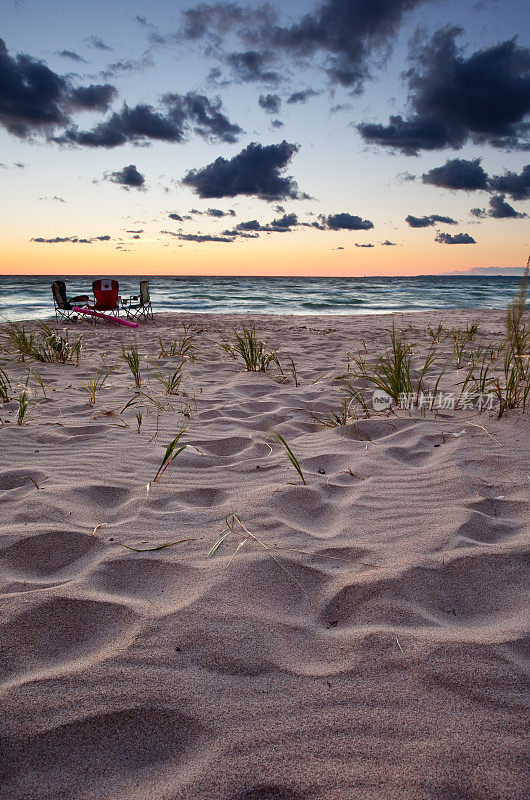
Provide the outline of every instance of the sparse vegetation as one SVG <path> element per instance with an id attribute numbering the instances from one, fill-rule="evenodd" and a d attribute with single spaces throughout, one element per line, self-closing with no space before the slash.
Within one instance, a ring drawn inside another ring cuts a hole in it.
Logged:
<path id="1" fill-rule="evenodd" d="M 90 378 L 85 386 L 89 394 L 89 404 L 94 406 L 96 399 L 96 394 L 103 386 L 111 373 L 116 368 L 114 366 L 104 374 L 100 374 L 96 368 L 94 375 Z"/>
<path id="2" fill-rule="evenodd" d="M 190 333 L 191 327 L 182 322 L 183 334 L 178 340 L 170 340 L 165 343 L 160 336 L 158 336 L 159 350 L 158 359 L 165 358 L 172 358 L 177 357 L 183 360 L 188 360 L 193 361 L 195 357 L 194 353 L 195 347 L 193 343 L 193 334 Z"/>
<path id="3" fill-rule="evenodd" d="M 183 361 L 180 366 L 175 370 L 165 374 L 157 366 L 157 373 L 154 377 L 154 379 L 160 382 L 164 387 L 166 395 L 176 395 L 179 393 L 179 389 L 183 376 L 182 371 Z"/>
<path id="4" fill-rule="evenodd" d="M 136 388 L 140 388 L 141 384 L 141 370 L 139 354 L 136 345 L 133 345 L 127 350 L 122 343 L 121 349 L 122 353 L 122 357 L 128 366 L 134 378 Z"/>
<path id="5" fill-rule="evenodd" d="M 292 450 L 285 439 L 282 435 L 278 433 L 273 431 L 272 435 L 279 443 L 283 445 L 287 452 L 288 457 L 290 461 L 295 468 L 299 475 L 304 485 L 307 483 L 304 476 L 299 462 Z"/>
<path id="6" fill-rule="evenodd" d="M 28 405 L 28 401 L 27 388 L 24 388 L 20 394 L 18 398 L 17 424 L 19 426 L 23 424 L 24 418 L 27 411 Z"/>
<path id="7" fill-rule="evenodd" d="M 407 342 L 403 332 L 397 332 L 394 325 L 391 331 L 391 346 L 383 354 L 378 356 L 374 366 L 369 366 L 366 349 L 354 356 L 349 355 L 349 370 L 347 375 L 337 376 L 337 380 L 346 380 L 345 390 L 360 402 L 362 397 L 361 388 L 353 386 L 352 380 L 362 381 L 386 393 L 396 403 L 403 397 L 411 398 L 412 404 L 417 406 L 427 392 L 431 405 L 436 396 L 442 374 L 440 373 L 432 389 L 427 389 L 426 380 L 432 371 L 437 355 L 433 349 L 429 350 L 422 365 L 418 369 L 416 379 L 412 365 L 412 345 Z M 361 404 L 367 411 L 367 404 L 364 400 Z"/>
<path id="8" fill-rule="evenodd" d="M 9 394 L 11 387 L 11 383 L 7 373 L 1 366 L 0 368 L 0 400 L 3 402 L 9 402 L 10 398 Z"/>
<path id="9" fill-rule="evenodd" d="M 64 336 L 53 330 L 50 326 L 43 322 L 39 324 L 38 338 L 36 330 L 28 333 L 21 323 L 8 321 L 4 334 L 6 341 L 16 353 L 19 361 L 23 361 L 27 358 L 46 363 L 65 363 L 75 361 L 77 367 L 79 364 L 82 346 L 82 336 L 77 337 L 74 343 L 70 342 L 68 332 Z"/>
<path id="10" fill-rule="evenodd" d="M 276 350 L 267 351 L 265 344 L 257 337 L 254 323 L 247 328 L 243 323 L 241 332 L 234 331 L 235 341 L 223 340 L 219 346 L 235 360 L 240 359 L 244 362 L 246 371 L 265 372 L 273 362 L 278 366 L 280 365 Z"/>
<path id="11" fill-rule="evenodd" d="M 160 466 L 153 480 L 153 483 L 159 481 L 168 467 L 182 451 L 186 449 L 189 446 L 185 444 L 179 446 L 180 439 L 187 429 L 187 427 L 183 427 L 172 441 L 168 445 Z"/>

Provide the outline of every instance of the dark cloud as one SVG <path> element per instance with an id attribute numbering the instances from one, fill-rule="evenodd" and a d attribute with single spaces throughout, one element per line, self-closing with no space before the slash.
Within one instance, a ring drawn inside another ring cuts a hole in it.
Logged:
<path id="1" fill-rule="evenodd" d="M 142 229 L 138 229 L 136 230 L 126 230 L 125 232 L 129 234 L 141 234 L 145 231 Z"/>
<path id="2" fill-rule="evenodd" d="M 49 200 L 62 203 L 64 204 L 66 201 L 61 197 L 57 195 L 53 195 L 51 196 L 47 196 L 41 197 L 40 196 L 39 201 L 49 201 Z"/>
<path id="3" fill-rule="evenodd" d="M 221 157 L 203 168 L 190 170 L 181 181 L 199 196 L 205 198 L 232 197 L 239 195 L 255 196 L 267 200 L 278 200 L 287 198 L 303 199 L 308 197 L 300 192 L 296 183 L 291 176 L 284 176 L 280 174 L 298 151 L 299 147 L 284 140 L 280 143 L 266 146 L 253 142 L 229 160 Z"/>
<path id="4" fill-rule="evenodd" d="M 64 243 L 87 244 L 91 244 L 96 241 L 110 241 L 111 239 L 110 235 L 104 235 L 102 236 L 95 236 L 88 238 L 80 238 L 76 236 L 62 237 L 59 236 L 52 238 L 35 237 L 31 239 L 32 242 L 37 243 L 44 243 L 49 244 Z"/>
<path id="5" fill-rule="evenodd" d="M 198 243 L 212 242 L 227 243 L 232 243 L 236 240 L 234 237 L 222 236 L 213 236 L 204 234 L 190 234 L 176 233 L 169 231 L 161 231 L 162 234 L 168 234 L 173 236 L 182 241 L 190 241 Z"/>
<path id="6" fill-rule="evenodd" d="M 208 208 L 206 212 L 204 212 L 206 215 L 215 218 L 220 218 L 230 216 L 232 217 L 236 215 L 236 212 L 232 209 L 227 210 L 229 211 L 224 211 L 220 209 L 214 208 Z"/>
<path id="7" fill-rule="evenodd" d="M 115 172 L 105 173 L 105 179 L 109 181 L 122 185 L 127 190 L 131 188 L 142 190 L 145 190 L 145 178 L 137 169 L 135 165 L 131 164 Z"/>
<path id="8" fill-rule="evenodd" d="M 10 133 L 21 138 L 27 138 L 37 131 L 48 131 L 57 126 L 64 126 L 70 122 L 70 114 L 72 110 L 107 108 L 116 92 L 115 88 L 109 85 L 91 85 L 87 87 L 72 87 L 70 79 L 57 74 L 44 63 L 24 54 L 11 57 L 4 43 L 0 38 L 0 125 L 4 126 Z"/>
<path id="9" fill-rule="evenodd" d="M 71 60 L 78 63 L 88 63 L 85 59 L 76 52 L 66 49 L 62 49 L 64 50 L 57 51 L 57 55 Z"/>
<path id="10" fill-rule="evenodd" d="M 374 246 L 374 244 L 370 243 L 360 244 L 362 243 L 355 243 L 355 245 L 353 246 L 360 248 L 373 248 Z"/>
<path id="11" fill-rule="evenodd" d="M 258 102 L 260 107 L 266 111 L 267 113 L 276 114 L 279 112 L 281 104 L 281 99 L 279 95 L 275 94 L 269 94 L 265 95 L 260 95 Z"/>
<path id="12" fill-rule="evenodd" d="M 399 150 L 406 155 L 418 155 L 419 150 L 441 149 L 448 146 L 446 128 L 440 121 L 423 119 L 418 117 L 410 120 L 405 120 L 399 115 L 390 116 L 388 125 L 366 123 L 362 123 L 356 126 L 364 140 L 370 143 L 388 147 Z M 460 145 L 456 141 L 452 146 L 456 147 Z"/>
<path id="13" fill-rule="evenodd" d="M 317 96 L 318 92 L 310 88 L 305 90 L 304 90 L 293 93 L 289 96 L 286 102 L 289 104 L 303 103 L 305 104 L 310 97 Z"/>
<path id="14" fill-rule="evenodd" d="M 434 240 L 435 242 L 445 244 L 474 244 L 476 243 L 475 239 L 466 233 L 460 233 L 453 235 L 443 232 L 438 232 Z"/>
<path id="15" fill-rule="evenodd" d="M 95 35 L 91 35 L 85 39 L 89 47 L 103 51 L 111 51 L 114 49 L 106 44 L 100 37 Z"/>
<path id="16" fill-rule="evenodd" d="M 449 224 L 458 224 L 458 222 L 452 218 L 434 214 L 429 216 L 417 217 L 409 214 L 405 219 L 409 226 L 413 228 L 422 228 L 434 226 L 436 223 Z"/>
<path id="17" fill-rule="evenodd" d="M 279 119 L 274 119 L 271 123 L 271 127 L 275 129 L 278 129 L 284 127 L 284 123 Z"/>
<path id="18" fill-rule="evenodd" d="M 267 69 L 270 63 L 271 57 L 269 53 L 261 52 L 254 50 L 248 50 L 244 52 L 234 52 L 227 55 L 226 60 L 239 81 L 250 82 L 261 81 L 267 83 L 278 83 L 281 79 L 281 75 L 277 72 Z"/>
<path id="19" fill-rule="evenodd" d="M 268 2 L 257 8 L 241 6 L 233 2 L 202 3 L 184 12 L 183 37 L 194 40 L 204 38 L 219 46 L 224 35 L 235 31 L 250 48 L 247 52 L 263 55 L 273 51 L 277 57 L 281 52 L 289 59 L 303 57 L 320 56 L 331 80 L 360 94 L 366 80 L 371 77 L 371 70 L 377 54 L 379 64 L 381 54 L 385 57 L 390 54 L 392 41 L 400 27 L 406 14 L 428 0 L 379 0 L 369 3 L 364 0 L 324 0 L 314 11 L 304 15 L 291 26 L 278 25 L 278 13 Z M 265 65 L 260 65 L 260 69 L 242 71 L 239 79 L 252 80 L 255 73 L 261 80 L 266 72 Z"/>
<path id="20" fill-rule="evenodd" d="M 91 84 L 90 86 L 73 88 L 68 97 L 68 105 L 72 108 L 79 109 L 107 111 L 117 94 L 116 88 L 110 84 L 100 85 Z"/>
<path id="21" fill-rule="evenodd" d="M 101 147 L 112 148 L 126 143 L 143 144 L 156 140 L 177 143 L 184 141 L 191 130 L 207 140 L 216 140 L 233 143 L 242 130 L 239 126 L 231 123 L 220 111 L 221 103 L 219 99 L 211 101 L 203 95 L 190 92 L 183 96 L 176 94 L 166 94 L 161 99 L 163 110 L 159 112 L 149 105 L 143 104 L 131 108 L 125 103 L 120 112 L 115 112 L 106 120 L 100 123 L 90 131 L 79 131 L 76 127 L 72 127 L 56 141 L 91 147 Z"/>
<path id="22" fill-rule="evenodd" d="M 402 23 L 405 15 L 426 0 L 378 0 L 374 3 L 363 0 L 323 0 L 314 11 L 306 14 L 291 26 L 279 26 L 275 10 L 268 3 L 256 9 L 230 2 L 202 3 L 184 13 L 183 35 L 189 39 L 208 38 L 218 44 L 222 35 L 235 30 L 247 44 L 260 47 L 260 52 L 284 53 L 288 58 L 322 56 L 326 70 L 332 81 L 359 93 L 370 76 L 374 54 L 388 56 L 391 43 Z"/>
<path id="23" fill-rule="evenodd" d="M 396 179 L 398 183 L 412 182 L 416 180 L 416 176 L 407 171 L 403 171 L 396 174 Z"/>
<path id="24" fill-rule="evenodd" d="M 216 140 L 229 143 L 236 143 L 238 136 L 244 131 L 236 124 L 231 123 L 228 119 L 220 110 L 222 106 L 220 98 L 209 100 L 206 96 L 189 91 L 185 96 L 174 94 L 166 94 L 162 99 L 163 103 L 167 106 L 169 115 L 173 118 L 178 120 L 187 119 L 188 123 L 196 133 L 205 139 L 212 141 Z"/>
<path id="25" fill-rule="evenodd" d="M 473 160 L 457 159 L 449 160 L 443 165 L 429 171 L 422 176 L 422 182 L 428 184 L 447 189 L 468 191 L 485 190 L 488 188 L 488 176 L 480 164 L 480 157 Z"/>
<path id="26" fill-rule="evenodd" d="M 182 216 L 178 214 L 173 212 L 174 213 L 169 213 L 168 216 L 170 219 L 181 222 L 183 221 L 183 217 Z"/>
<path id="27" fill-rule="evenodd" d="M 358 216 L 343 212 L 326 216 L 320 216 L 319 218 L 324 226 L 332 230 L 368 230 L 374 227 L 373 222 L 369 220 L 364 220 Z"/>
<path id="28" fill-rule="evenodd" d="M 107 79 L 122 75 L 126 75 L 144 71 L 147 67 L 151 67 L 154 63 L 150 52 L 146 51 L 140 59 L 123 59 L 109 64 L 101 74 L 103 78 Z"/>
<path id="29" fill-rule="evenodd" d="M 389 240 L 386 240 L 380 243 L 383 246 L 398 246 L 397 243 L 393 242 Z"/>
<path id="30" fill-rule="evenodd" d="M 263 225 L 256 220 L 251 220 L 239 223 L 235 227 L 232 231 L 225 231 L 225 235 L 240 235 L 241 232 L 265 232 L 269 233 L 273 232 L 284 233 L 290 232 L 292 228 L 298 225 L 298 216 L 294 213 L 290 213 L 274 219 L 270 223 Z"/>
<path id="31" fill-rule="evenodd" d="M 472 215 L 478 218 L 482 218 L 489 217 L 499 219 L 507 219 L 526 218 L 528 214 L 521 212 L 517 212 L 510 204 L 505 201 L 505 195 L 495 195 L 489 199 L 489 210 L 477 208 L 473 208 L 469 211 Z"/>
<path id="32" fill-rule="evenodd" d="M 513 200 L 525 200 L 530 198 L 530 164 L 523 166 L 521 173 L 510 172 L 506 172 L 502 175 L 494 176 L 489 179 L 489 189 L 494 192 L 505 194 L 509 195 Z"/>
<path id="33" fill-rule="evenodd" d="M 365 141 L 394 148 L 408 155 L 417 155 L 420 150 L 440 149 L 445 147 L 460 148 L 469 140 L 507 149 L 529 149 L 530 124 L 524 121 L 530 111 L 530 50 L 517 45 L 515 38 L 475 52 L 467 59 L 454 40 L 463 30 L 457 27 L 447 27 L 436 32 L 428 43 L 416 45 L 412 55 L 412 66 L 406 74 L 409 86 L 411 114 L 405 119 L 399 115 L 390 117 L 389 125 L 363 123 L 357 127 Z"/>

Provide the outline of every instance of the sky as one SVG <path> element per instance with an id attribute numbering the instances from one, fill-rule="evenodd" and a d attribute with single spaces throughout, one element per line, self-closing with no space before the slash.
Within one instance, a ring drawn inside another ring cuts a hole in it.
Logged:
<path id="1" fill-rule="evenodd" d="M 530 237 L 530 60 L 527 7 L 521 0 L 349 0 L 191 3 L 186 0 L 94 0 L 90 3 L 59 0 L 3 0 L 0 10 L 0 177 L 2 188 L 0 273 L 17 274 L 370 276 L 430 274 L 526 264 Z"/>

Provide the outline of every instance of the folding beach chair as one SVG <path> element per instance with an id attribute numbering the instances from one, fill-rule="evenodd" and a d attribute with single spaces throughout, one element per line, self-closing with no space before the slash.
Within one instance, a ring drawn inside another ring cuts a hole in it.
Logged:
<path id="1" fill-rule="evenodd" d="M 58 280 L 51 284 L 56 320 L 65 319 L 63 320 L 77 319 L 76 312 L 73 311 L 73 306 L 86 307 L 91 298 L 87 295 L 81 295 L 73 297 L 67 297 L 66 290 L 66 286 L 64 281 Z"/>
<path id="2" fill-rule="evenodd" d="M 139 296 L 133 296 L 122 300 L 122 307 L 126 312 L 128 319 L 136 319 L 140 318 L 149 319 L 153 319 L 153 314 L 150 296 L 149 285 L 149 281 L 145 280 L 140 282 L 140 292 Z"/>
<path id="3" fill-rule="evenodd" d="M 109 314 L 113 316 L 119 317 L 119 285 L 118 281 L 110 279 L 98 279 L 93 282 L 92 286 L 95 300 L 92 308 L 97 311 Z M 93 321 L 96 321 L 96 316 Z"/>

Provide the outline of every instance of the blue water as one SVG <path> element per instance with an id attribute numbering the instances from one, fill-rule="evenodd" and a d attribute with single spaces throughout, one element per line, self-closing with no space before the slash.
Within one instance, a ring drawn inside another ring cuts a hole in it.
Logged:
<path id="1" fill-rule="evenodd" d="M 154 312 L 309 314 L 364 314 L 423 311 L 461 307 L 476 308 L 504 308 L 518 291 L 520 277 L 453 277 L 447 276 L 343 278 L 187 277 L 149 277 Z M 0 320 L 47 318 L 54 314 L 50 276 L 2 276 L 0 283 Z M 90 292 L 93 277 L 54 276 L 66 281 L 68 295 Z M 139 293 L 139 277 L 123 277 L 119 278 L 121 296 L 125 297 Z"/>

